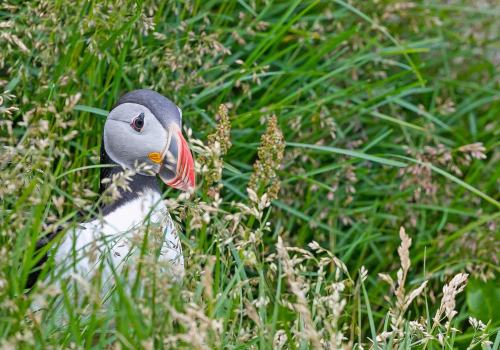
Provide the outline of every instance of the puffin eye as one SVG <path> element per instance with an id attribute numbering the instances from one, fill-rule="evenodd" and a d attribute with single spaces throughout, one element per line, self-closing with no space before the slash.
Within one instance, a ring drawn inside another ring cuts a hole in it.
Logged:
<path id="1" fill-rule="evenodd" d="M 131 124 L 131 125 L 136 131 L 140 132 L 141 130 L 144 126 L 144 113 L 142 113 L 134 119 Z"/>

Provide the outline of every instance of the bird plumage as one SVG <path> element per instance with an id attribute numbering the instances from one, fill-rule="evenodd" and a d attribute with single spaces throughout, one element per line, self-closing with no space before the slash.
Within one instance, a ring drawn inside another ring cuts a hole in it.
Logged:
<path id="1" fill-rule="evenodd" d="M 137 243 L 146 237 L 160 242 L 153 253 L 160 262 L 164 262 L 171 266 L 183 267 L 184 263 L 180 239 L 161 197 L 161 192 L 157 177 L 139 170 L 134 173 L 128 182 L 128 189 L 118 187 L 119 198 L 110 204 L 100 200 L 94 205 L 93 211 L 99 215 L 91 217 L 91 220 L 65 231 L 61 229 L 37 241 L 37 250 L 54 241 L 54 247 L 38 262 L 37 267 L 49 260 L 55 263 L 50 275 L 57 284 L 73 275 L 89 280 L 98 269 L 103 285 L 101 294 L 107 293 L 112 286 L 113 277 L 122 272 L 130 256 L 139 255 L 143 245 Z M 146 163 L 168 185 L 185 190 L 194 185 L 194 177 L 192 156 L 180 131 L 182 114 L 179 108 L 164 96 L 149 90 L 136 90 L 124 95 L 112 109 L 106 123 L 101 146 L 101 164 L 114 166 L 100 168 L 100 195 L 105 194 L 111 185 L 111 179 L 125 167 L 131 169 L 131 164 Z M 27 287 L 31 287 L 38 277 L 39 269 L 30 275 Z M 147 237 L 150 232 L 154 232 L 155 237 Z M 133 270 L 128 278 L 135 276 Z M 135 122 L 140 117 L 140 123 Z"/>

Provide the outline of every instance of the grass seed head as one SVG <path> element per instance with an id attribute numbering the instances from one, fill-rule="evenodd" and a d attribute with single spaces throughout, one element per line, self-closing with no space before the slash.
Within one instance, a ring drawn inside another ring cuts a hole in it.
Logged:
<path id="1" fill-rule="evenodd" d="M 254 165 L 254 172 L 251 177 L 249 184 L 249 188 L 259 189 L 259 183 L 264 186 L 268 184 L 270 180 L 276 177 L 276 171 L 279 167 L 281 160 L 283 157 L 285 145 L 283 134 L 277 123 L 277 117 L 274 115 L 268 119 L 268 126 L 265 133 L 261 138 L 261 146 L 259 146 L 258 153 L 259 158 Z"/>

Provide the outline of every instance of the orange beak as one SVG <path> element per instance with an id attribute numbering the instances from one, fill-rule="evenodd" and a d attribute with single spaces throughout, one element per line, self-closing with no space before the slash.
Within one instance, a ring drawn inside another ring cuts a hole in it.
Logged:
<path id="1" fill-rule="evenodd" d="M 163 182 L 172 187 L 186 192 L 191 187 L 195 187 L 195 177 L 193 157 L 185 139 L 183 136 L 181 131 L 178 126 L 174 125 L 168 130 L 168 139 L 165 148 L 161 154 L 155 153 L 150 154 L 150 158 L 154 161 L 161 164 L 160 165 L 159 175 Z"/>

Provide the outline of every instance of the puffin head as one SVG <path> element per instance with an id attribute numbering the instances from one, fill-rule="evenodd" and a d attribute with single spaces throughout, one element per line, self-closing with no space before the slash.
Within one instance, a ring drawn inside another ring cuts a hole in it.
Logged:
<path id="1" fill-rule="evenodd" d="M 181 132 L 182 122 L 182 111 L 170 100 L 157 92 L 150 90 L 141 89 L 132 91 L 122 96 L 111 110 L 105 123 L 103 140 L 107 154 L 113 161 L 130 169 L 134 169 L 136 162 L 151 165 L 153 169 L 167 185 L 185 191 L 195 186 L 194 162 L 189 148 Z M 151 175 L 146 173 L 140 173 L 144 175 Z"/>

